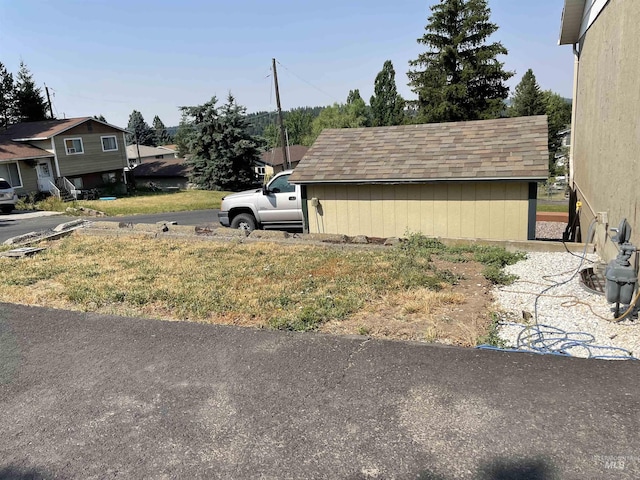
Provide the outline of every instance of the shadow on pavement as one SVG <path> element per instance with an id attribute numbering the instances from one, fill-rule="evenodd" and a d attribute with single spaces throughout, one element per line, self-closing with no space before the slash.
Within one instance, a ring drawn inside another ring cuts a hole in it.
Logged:
<path id="1" fill-rule="evenodd" d="M 47 480 L 53 477 L 49 474 L 40 470 L 35 469 L 31 468 L 23 468 L 11 466 L 6 467 L 0 467 L 0 480 Z"/>
<path id="2" fill-rule="evenodd" d="M 473 478 L 476 480 L 557 480 L 560 478 L 556 468 L 551 463 L 546 460 L 538 458 L 527 458 L 523 459 L 497 459 L 481 466 L 476 474 Z M 455 478 L 428 470 L 422 470 L 413 477 L 419 480 L 451 480 Z"/>

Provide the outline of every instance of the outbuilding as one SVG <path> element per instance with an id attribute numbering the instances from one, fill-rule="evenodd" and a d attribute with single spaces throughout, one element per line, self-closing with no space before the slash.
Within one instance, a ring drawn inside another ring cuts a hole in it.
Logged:
<path id="1" fill-rule="evenodd" d="M 306 229 L 312 233 L 331 233 L 377 237 L 397 237 L 416 232 L 436 237 L 518 240 L 535 239 L 537 183 L 548 178 L 547 120 L 546 115 L 476 121 L 366 128 L 328 129 L 323 131 L 289 178 L 290 182 L 302 185 Z"/>

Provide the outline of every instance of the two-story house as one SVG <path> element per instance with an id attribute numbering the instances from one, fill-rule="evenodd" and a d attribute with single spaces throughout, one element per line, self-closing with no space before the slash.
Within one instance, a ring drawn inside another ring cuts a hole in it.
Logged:
<path id="1" fill-rule="evenodd" d="M 6 130 L 0 131 L 0 175 L 15 187 L 18 193 L 41 192 L 50 192 L 59 196 L 61 190 L 69 191 L 96 188 L 121 182 L 126 184 L 125 169 L 128 165 L 125 143 L 126 130 L 90 117 L 20 123 L 9 126 Z"/>

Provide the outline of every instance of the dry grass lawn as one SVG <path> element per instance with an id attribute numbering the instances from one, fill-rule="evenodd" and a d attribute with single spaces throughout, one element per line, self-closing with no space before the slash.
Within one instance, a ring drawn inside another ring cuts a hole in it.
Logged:
<path id="1" fill-rule="evenodd" d="M 416 256 L 400 250 L 344 249 L 306 245 L 286 245 L 270 243 L 225 243 L 168 239 L 155 240 L 138 236 L 110 238 L 83 236 L 73 236 L 47 244 L 47 250 L 31 258 L 14 259 L 0 258 L 3 274 L 0 278 L 0 301 L 133 316 L 297 330 L 314 330 L 471 345 L 487 330 L 490 283 L 482 275 L 483 264 L 459 259 L 434 261 L 430 255 Z"/>

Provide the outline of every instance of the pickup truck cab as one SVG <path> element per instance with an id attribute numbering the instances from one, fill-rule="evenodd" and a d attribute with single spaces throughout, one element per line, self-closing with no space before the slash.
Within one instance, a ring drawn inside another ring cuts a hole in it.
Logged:
<path id="1" fill-rule="evenodd" d="M 301 189 L 300 185 L 289 184 L 288 179 L 293 170 L 288 170 L 276 174 L 269 183 L 261 188 L 232 194 L 222 198 L 221 210 L 218 214 L 220 224 L 226 227 L 236 228 L 251 231 L 255 229 L 280 228 L 302 228 L 303 224 Z"/>

